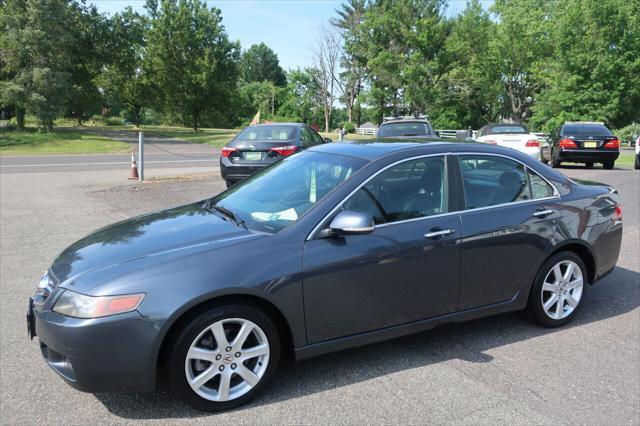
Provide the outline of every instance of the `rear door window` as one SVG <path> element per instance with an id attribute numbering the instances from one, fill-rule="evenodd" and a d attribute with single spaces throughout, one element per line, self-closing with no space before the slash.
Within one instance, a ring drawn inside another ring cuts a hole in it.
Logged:
<path id="1" fill-rule="evenodd" d="M 463 155 L 458 157 L 464 185 L 464 192 L 466 209 L 473 209 L 527 200 L 531 199 L 531 192 L 526 168 L 520 163 L 503 157 L 476 155 Z"/>

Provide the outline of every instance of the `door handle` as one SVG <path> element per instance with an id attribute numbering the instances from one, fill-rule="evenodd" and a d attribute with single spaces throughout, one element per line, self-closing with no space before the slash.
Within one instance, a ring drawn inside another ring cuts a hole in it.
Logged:
<path id="1" fill-rule="evenodd" d="M 543 210 L 538 210 L 535 212 L 534 212 L 532 216 L 540 218 L 547 216 L 551 214 L 555 213 L 556 210 L 552 209 L 541 209 Z"/>
<path id="2" fill-rule="evenodd" d="M 431 232 L 424 234 L 424 238 L 427 238 L 432 239 L 449 235 L 455 233 L 455 230 L 451 229 L 445 229 L 443 230 L 431 231 Z"/>

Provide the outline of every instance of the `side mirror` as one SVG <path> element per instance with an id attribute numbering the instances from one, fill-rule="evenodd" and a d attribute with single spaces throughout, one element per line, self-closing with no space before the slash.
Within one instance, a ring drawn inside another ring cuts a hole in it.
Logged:
<path id="1" fill-rule="evenodd" d="M 328 138 L 324 137 L 326 138 L 323 138 L 324 143 L 331 143 L 333 142 L 332 139 Z"/>
<path id="2" fill-rule="evenodd" d="M 375 227 L 372 216 L 367 213 L 352 211 L 341 211 L 332 221 L 329 226 L 329 229 L 332 235 L 359 235 L 371 233 Z"/>

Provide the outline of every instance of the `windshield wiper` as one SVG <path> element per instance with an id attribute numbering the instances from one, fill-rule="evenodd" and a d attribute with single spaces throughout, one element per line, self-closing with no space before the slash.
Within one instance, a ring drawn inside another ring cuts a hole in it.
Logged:
<path id="1" fill-rule="evenodd" d="M 210 210 L 212 209 L 220 213 L 226 217 L 230 219 L 239 226 L 245 228 L 243 229 L 248 229 L 244 221 L 238 218 L 235 213 L 225 207 L 214 204 L 213 205 L 211 200 L 205 203 L 204 208 Z"/>

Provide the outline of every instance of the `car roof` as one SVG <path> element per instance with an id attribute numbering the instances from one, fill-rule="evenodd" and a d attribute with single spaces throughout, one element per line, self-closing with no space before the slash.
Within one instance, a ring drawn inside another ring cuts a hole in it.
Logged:
<path id="1" fill-rule="evenodd" d="M 411 119 L 394 119 L 385 121 L 379 126 L 381 127 L 385 125 L 391 124 L 406 123 L 423 123 L 430 124 L 428 120 L 427 119 L 413 118 Z"/>
<path id="2" fill-rule="evenodd" d="M 287 123 L 264 123 L 248 126 L 249 127 L 267 127 L 278 126 L 283 127 L 281 126 L 300 127 L 305 126 L 305 124 L 303 123 L 295 123 L 289 122 Z"/>
<path id="3" fill-rule="evenodd" d="M 441 147 L 443 152 L 449 147 L 457 145 L 464 145 L 468 146 L 471 142 L 455 140 L 451 141 L 445 141 L 444 140 L 425 137 L 418 140 L 414 139 L 408 142 L 406 138 L 381 138 L 368 140 L 348 141 L 348 140 L 313 146 L 310 150 L 333 154 L 346 155 L 360 158 L 368 160 L 373 160 L 398 151 L 422 148 L 429 146 L 434 148 L 434 152 L 438 151 L 437 147 Z M 478 144 L 472 143 L 475 145 L 485 145 L 483 144 Z"/>

